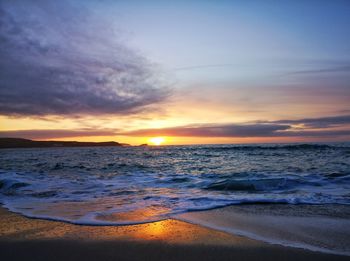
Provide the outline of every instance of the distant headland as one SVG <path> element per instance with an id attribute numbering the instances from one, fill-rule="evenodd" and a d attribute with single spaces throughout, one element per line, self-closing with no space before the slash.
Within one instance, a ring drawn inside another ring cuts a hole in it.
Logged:
<path id="1" fill-rule="evenodd" d="M 106 142 L 88 142 L 66 141 L 36 141 L 27 139 L 19 138 L 0 138 L 0 149 L 9 148 L 38 148 L 61 147 L 102 147 L 100 146 L 106 147 L 125 146 L 129 146 L 129 144 L 116 142 L 112 141 Z"/>

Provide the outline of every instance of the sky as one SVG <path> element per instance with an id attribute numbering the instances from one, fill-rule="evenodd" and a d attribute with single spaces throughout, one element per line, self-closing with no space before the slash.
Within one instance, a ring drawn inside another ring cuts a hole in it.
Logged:
<path id="1" fill-rule="evenodd" d="M 180 1 L 148 1 L 66 0 L 62 1 L 38 0 L 0 0 L 0 137 L 17 137 L 41 140 L 116 141 L 135 145 L 152 142 L 153 137 L 164 137 L 164 144 L 254 143 L 277 142 L 307 142 L 350 141 L 350 2 L 338 0 L 278 1 L 202 1 L 196 0 Z"/>

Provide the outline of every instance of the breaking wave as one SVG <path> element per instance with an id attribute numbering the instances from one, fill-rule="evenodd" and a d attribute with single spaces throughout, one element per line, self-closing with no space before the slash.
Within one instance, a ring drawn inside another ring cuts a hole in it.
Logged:
<path id="1" fill-rule="evenodd" d="M 164 219 L 174 214 L 191 211 L 215 208 L 233 204 L 262 203 L 313 204 L 350 204 L 350 157 L 348 144 L 324 145 L 320 144 L 276 145 L 236 145 L 190 146 L 103 148 L 63 148 L 3 150 L 0 156 L 0 200 L 3 205 L 12 211 L 31 217 L 60 220 L 77 224 L 110 225 L 119 225 L 141 223 Z"/>

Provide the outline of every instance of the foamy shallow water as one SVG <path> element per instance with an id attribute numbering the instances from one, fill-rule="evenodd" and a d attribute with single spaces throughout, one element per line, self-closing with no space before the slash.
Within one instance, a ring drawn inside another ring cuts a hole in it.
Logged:
<path id="1" fill-rule="evenodd" d="M 12 149 L 0 150 L 0 202 L 11 210 L 28 216 L 65 221 L 78 224 L 111 225 L 133 224 L 161 220 L 175 214 L 196 210 L 209 209 L 234 204 L 269 202 L 273 203 L 304 204 L 350 204 L 350 144 L 270 145 L 241 146 L 237 145 L 140 147 L 61 148 L 31 149 Z"/>

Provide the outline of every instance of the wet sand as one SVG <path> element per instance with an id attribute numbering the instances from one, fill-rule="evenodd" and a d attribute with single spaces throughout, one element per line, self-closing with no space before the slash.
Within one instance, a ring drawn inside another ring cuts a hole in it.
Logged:
<path id="1" fill-rule="evenodd" d="M 0 207 L 0 254 L 1 260 L 234 260 L 294 260 L 349 260 L 349 257 L 315 252 L 299 249 L 268 244 L 241 236 L 237 236 L 176 220 L 168 220 L 146 224 L 129 226 L 82 226 L 53 221 L 26 218 Z"/>
<path id="2" fill-rule="evenodd" d="M 279 204 L 252 204 L 250 205 L 238 205 L 206 211 L 193 212 L 182 214 L 177 216 L 178 219 L 210 228 L 270 243 L 301 248 L 328 253 L 340 254 L 350 256 L 350 206 L 342 205 L 301 205 Z"/>

